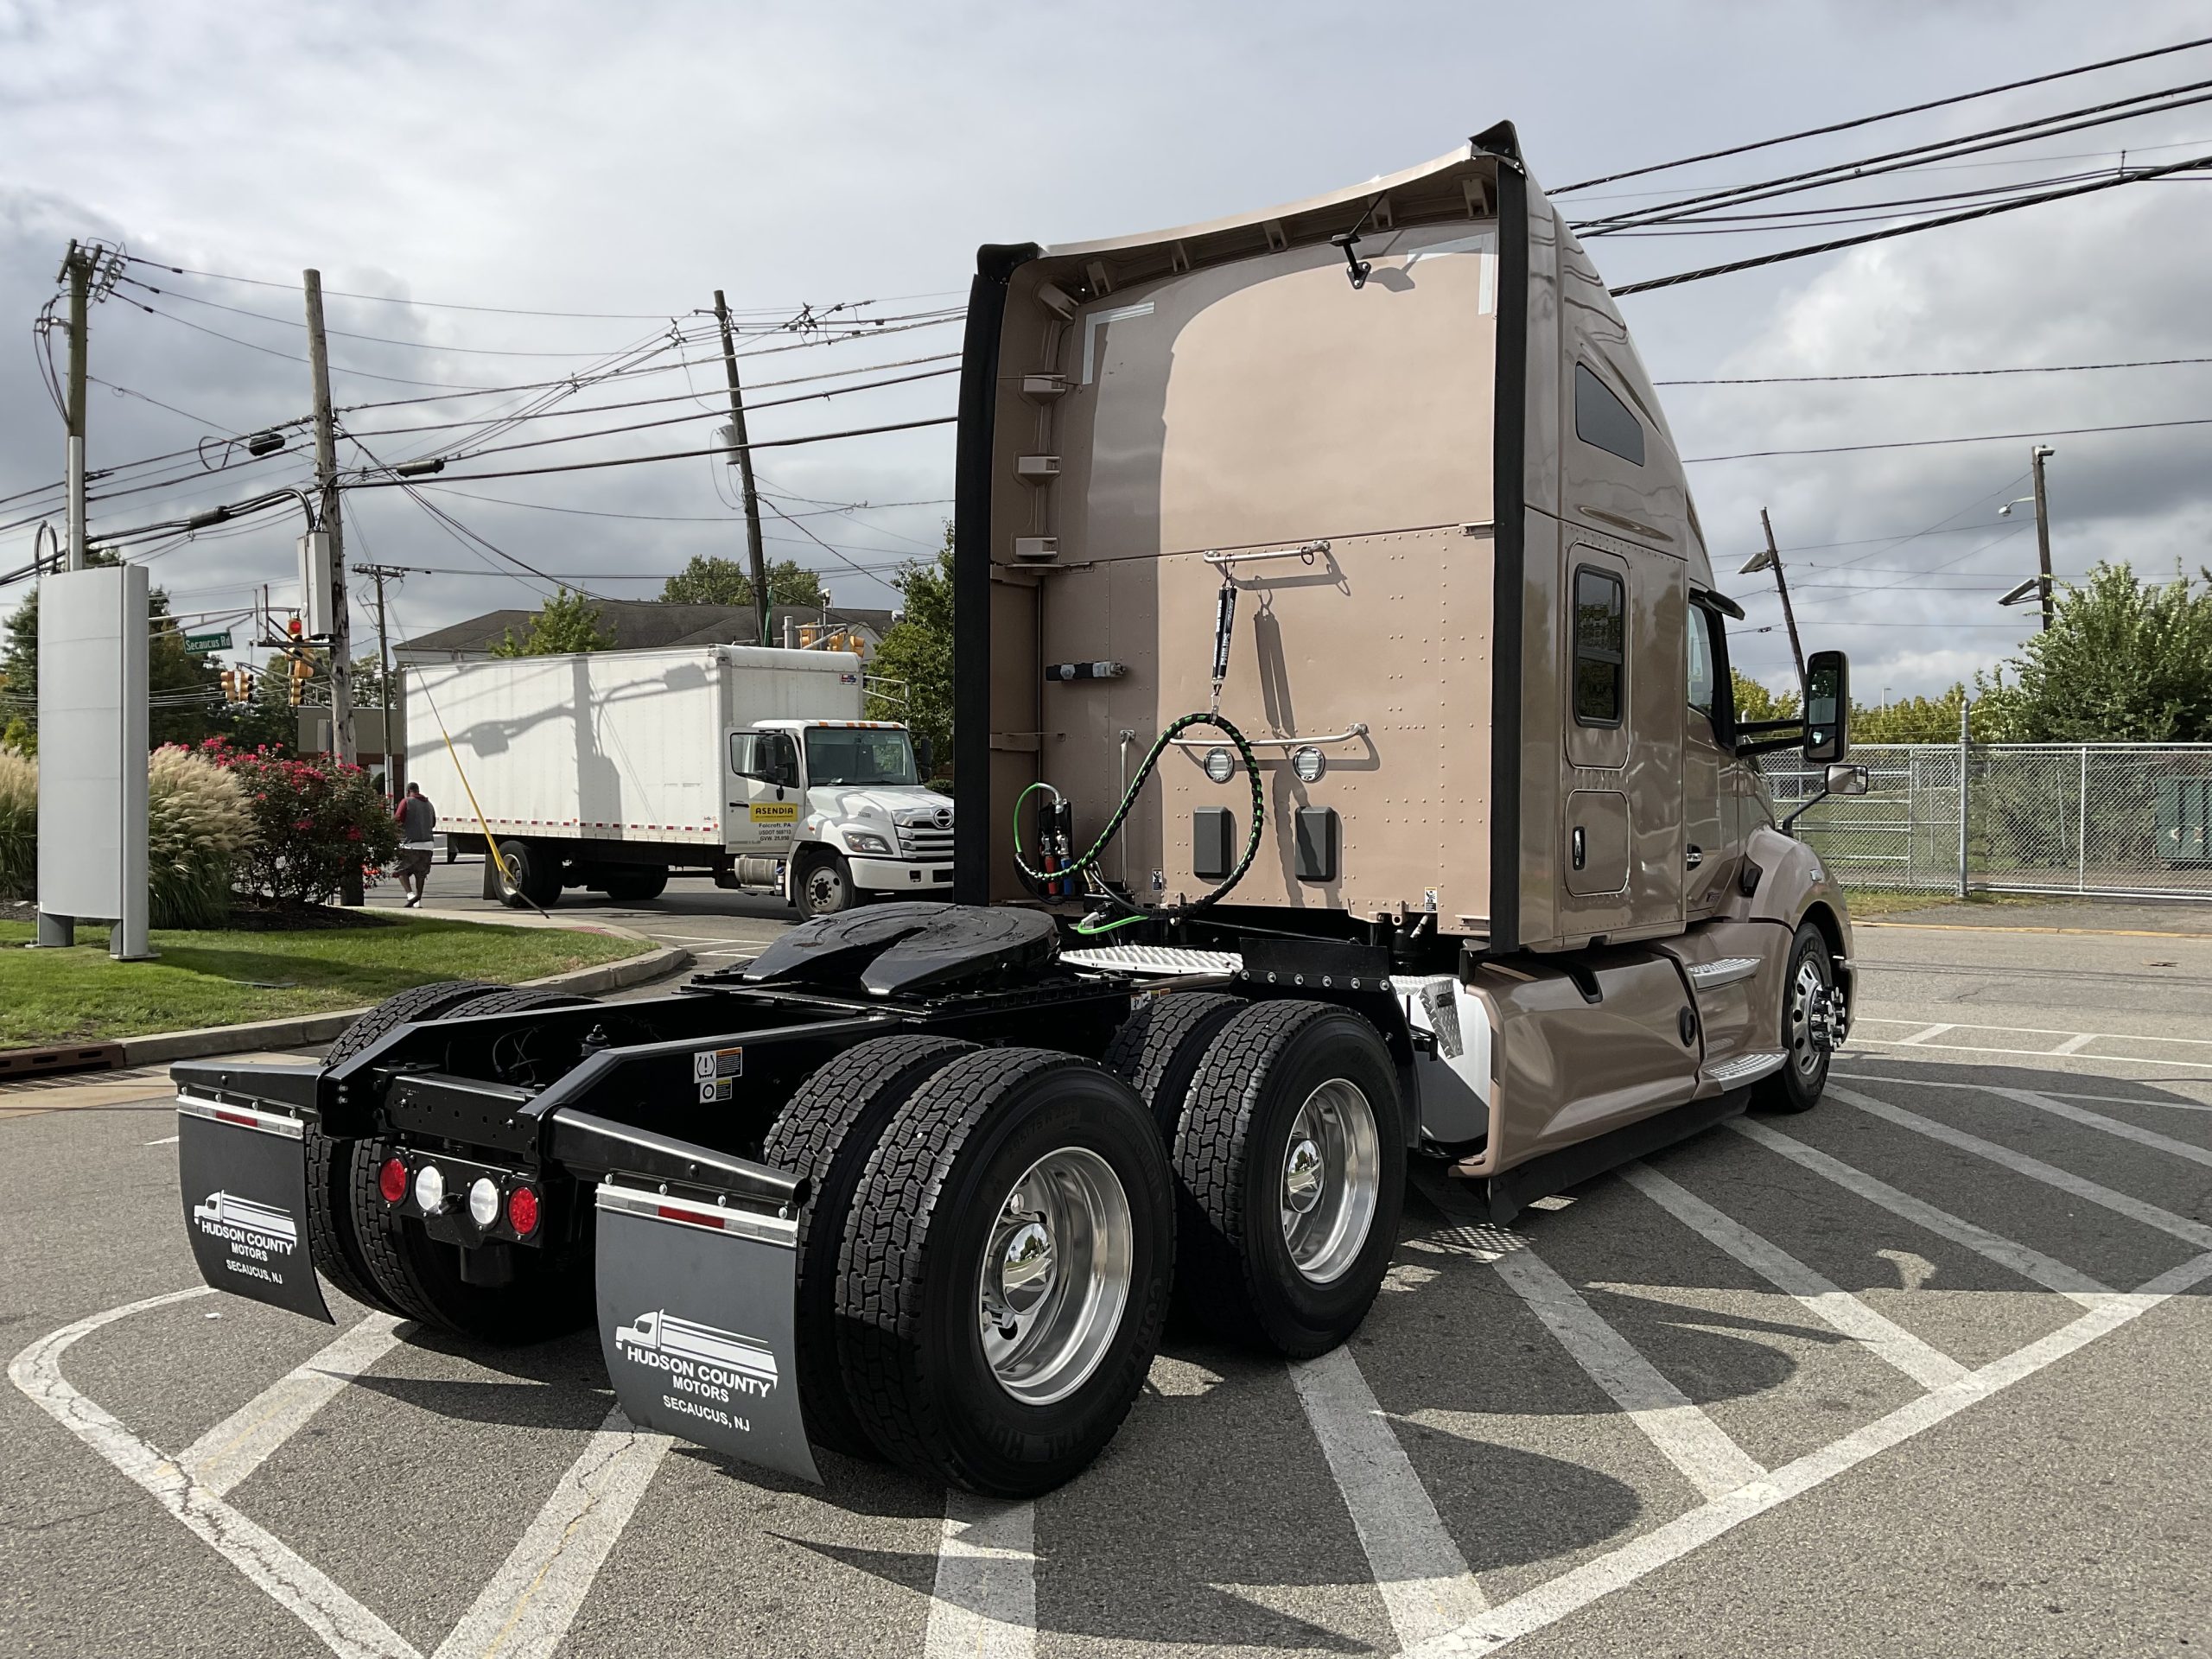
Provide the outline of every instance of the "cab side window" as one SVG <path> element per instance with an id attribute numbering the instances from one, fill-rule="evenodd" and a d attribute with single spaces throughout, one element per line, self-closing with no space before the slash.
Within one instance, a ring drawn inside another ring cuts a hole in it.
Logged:
<path id="1" fill-rule="evenodd" d="M 1625 587 L 1618 575 L 1589 566 L 1580 566 L 1574 575 L 1574 618 L 1573 709 L 1575 721 L 1582 725 L 1617 726 L 1622 723 L 1624 705 Z"/>
<path id="2" fill-rule="evenodd" d="M 1704 715 L 1710 721 L 1713 716 L 1715 686 L 1715 656 L 1710 631 L 1718 624 L 1712 613 L 1695 605 L 1688 608 L 1687 661 L 1688 666 L 1688 701 L 1690 708 Z"/>

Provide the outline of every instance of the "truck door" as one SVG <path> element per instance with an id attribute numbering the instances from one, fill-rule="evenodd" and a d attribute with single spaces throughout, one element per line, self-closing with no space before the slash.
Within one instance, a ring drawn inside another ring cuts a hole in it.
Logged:
<path id="1" fill-rule="evenodd" d="M 1682 777 L 1684 838 L 1683 888 L 1685 918 L 1694 920 L 1713 914 L 1734 874 L 1739 849 L 1730 753 L 1721 741 L 1727 706 L 1719 673 L 1726 660 L 1719 616 L 1694 602 L 1688 607 L 1687 677 Z"/>
<path id="2" fill-rule="evenodd" d="M 729 851 L 773 856 L 789 852 L 801 815 L 799 760 L 797 744 L 790 732 L 769 730 L 732 733 L 729 740 L 731 778 L 724 836 Z"/>

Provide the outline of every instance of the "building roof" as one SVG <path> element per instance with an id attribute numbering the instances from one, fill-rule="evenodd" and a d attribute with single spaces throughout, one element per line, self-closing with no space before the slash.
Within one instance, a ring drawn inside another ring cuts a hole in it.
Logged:
<path id="1" fill-rule="evenodd" d="M 755 612 L 751 607 L 673 603 L 656 601 L 609 600 L 599 602 L 600 624 L 613 635 L 614 649 L 639 649 L 757 643 Z M 527 635 L 534 610 L 502 608 L 396 644 L 396 655 L 486 656 L 510 633 Z M 833 607 L 827 613 L 831 625 L 856 628 L 880 641 L 893 625 L 892 611 Z M 775 606 L 771 608 L 772 640 L 780 642 L 787 617 L 794 632 L 802 626 L 819 626 L 823 613 L 819 607 Z"/>

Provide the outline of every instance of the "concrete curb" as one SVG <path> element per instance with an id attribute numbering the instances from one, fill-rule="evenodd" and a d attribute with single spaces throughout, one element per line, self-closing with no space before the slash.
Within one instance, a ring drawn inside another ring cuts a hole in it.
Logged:
<path id="1" fill-rule="evenodd" d="M 366 1009 L 360 1007 L 310 1015 L 118 1039 L 123 1066 L 135 1066 L 215 1055 L 301 1046 L 333 1040 Z M 632 986 L 681 971 L 694 961 L 689 950 L 663 945 L 639 956 L 518 983 L 528 987 L 587 995 Z M 575 929 L 650 942 L 646 935 L 603 924 Z M 454 912 L 452 919 L 476 919 Z"/>

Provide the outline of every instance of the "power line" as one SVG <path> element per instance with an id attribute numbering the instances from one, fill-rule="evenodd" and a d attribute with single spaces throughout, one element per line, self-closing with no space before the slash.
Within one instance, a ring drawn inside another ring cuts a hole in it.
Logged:
<path id="1" fill-rule="evenodd" d="M 1860 382 L 2088 372 L 2212 364 L 2212 357 L 2183 357 L 2097 363 L 1968 369 L 1910 371 L 1843 374 L 1821 374 L 1665 379 L 1651 382 L 1656 386 L 1709 386 Z"/>
<path id="2" fill-rule="evenodd" d="M 2176 420 L 2122 423 L 2071 429 L 2048 429 L 2008 433 L 1767 450 L 1683 459 L 1682 465 L 1751 459 L 1936 447 L 2062 435 L 2080 435 L 2118 432 L 2212 425 L 2212 416 Z"/>
<path id="3" fill-rule="evenodd" d="M 2212 166 L 2212 154 L 2154 168 L 2125 172 L 2117 176 L 1904 225 L 1613 288 L 1609 291 L 1617 297 L 1669 287 L 1984 218 L 2068 198 L 2132 184 L 2185 170 Z"/>
<path id="4" fill-rule="evenodd" d="M 2102 60 L 1798 131 L 1586 180 L 1559 188 L 1548 194 L 1555 196 L 1605 183 L 1637 177 L 1853 129 L 2126 64 L 2212 45 L 2212 35 Z"/>

